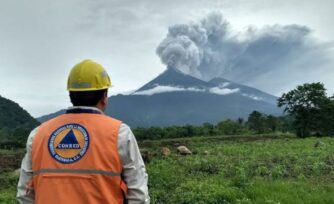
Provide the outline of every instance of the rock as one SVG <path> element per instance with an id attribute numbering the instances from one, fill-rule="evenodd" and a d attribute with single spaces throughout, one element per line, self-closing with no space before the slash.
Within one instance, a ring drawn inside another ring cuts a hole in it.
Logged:
<path id="1" fill-rule="evenodd" d="M 209 150 L 208 152 L 207 150 L 202 153 L 205 155 L 209 155 Z"/>
<path id="2" fill-rule="evenodd" d="M 177 148 L 177 152 L 182 155 L 190 155 L 193 153 L 185 146 L 178 146 Z"/>
<path id="3" fill-rule="evenodd" d="M 164 156 L 169 156 L 171 153 L 170 149 L 166 147 L 163 147 L 161 150 L 161 154 Z"/>

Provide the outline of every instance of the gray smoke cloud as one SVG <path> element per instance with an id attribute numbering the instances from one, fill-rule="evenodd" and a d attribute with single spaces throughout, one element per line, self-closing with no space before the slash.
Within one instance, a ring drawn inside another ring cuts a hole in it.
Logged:
<path id="1" fill-rule="evenodd" d="M 322 66 L 330 60 L 328 57 L 328 50 L 333 46 L 321 43 L 311 36 L 312 30 L 306 26 L 296 25 L 274 25 L 266 26 L 261 28 L 249 27 L 242 32 L 236 32 L 231 29 L 231 25 L 224 19 L 221 12 L 214 12 L 197 22 L 191 22 L 187 24 L 179 24 L 170 26 L 166 37 L 157 47 L 156 52 L 160 57 L 162 62 L 169 68 L 175 68 L 185 73 L 204 80 L 209 80 L 216 77 L 222 77 L 237 82 L 261 88 L 272 93 L 278 93 L 282 91 L 287 83 L 300 83 L 295 81 L 296 75 L 310 72 L 311 73 L 318 69 L 317 74 Z M 309 74 L 311 76 L 300 77 L 309 82 L 314 74 Z"/>

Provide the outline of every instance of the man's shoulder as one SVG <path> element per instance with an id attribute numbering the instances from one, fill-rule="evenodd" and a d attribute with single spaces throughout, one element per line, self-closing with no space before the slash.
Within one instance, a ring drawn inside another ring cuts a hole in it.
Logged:
<path id="1" fill-rule="evenodd" d="M 115 127 L 115 126 L 119 127 L 119 132 L 127 132 L 131 131 L 131 128 L 125 123 L 119 119 L 103 114 L 91 114 L 91 116 L 93 116 L 94 121 L 100 124 L 101 125 L 107 126 L 111 125 Z M 67 120 L 65 119 L 67 115 L 65 114 L 63 114 L 44 122 L 40 124 L 41 129 L 44 127 L 46 127 L 55 123 L 57 123 L 60 121 Z M 84 117 L 80 118 L 82 119 L 86 118 Z"/>
<path id="2" fill-rule="evenodd" d="M 131 131 L 131 130 L 130 126 L 123 122 L 122 122 L 120 126 L 120 132 L 123 131 L 123 132 L 127 132 Z"/>
<path id="3" fill-rule="evenodd" d="M 102 120 L 107 120 L 105 121 L 109 122 L 124 123 L 119 119 L 103 114 L 88 114 L 91 116 L 95 116 L 101 119 Z M 62 115 L 57 116 L 46 121 L 42 123 L 41 122 L 41 126 L 49 124 L 57 121 L 65 119 L 63 118 L 69 116 L 71 117 L 73 115 L 64 114 L 60 114 Z M 88 116 L 84 116 L 86 117 L 82 117 L 82 119 L 83 119 Z"/>
<path id="4" fill-rule="evenodd" d="M 120 120 L 116 118 L 103 114 L 98 116 L 100 116 L 100 117 L 108 122 L 118 123 L 120 125 L 124 123 Z"/>

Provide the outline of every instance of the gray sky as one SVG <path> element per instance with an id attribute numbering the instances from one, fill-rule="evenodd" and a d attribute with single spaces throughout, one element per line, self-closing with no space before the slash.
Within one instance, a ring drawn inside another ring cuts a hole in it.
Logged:
<path id="1" fill-rule="evenodd" d="M 291 77 L 282 81 L 274 80 L 278 75 L 274 72 L 266 73 L 260 80 L 247 84 L 276 95 L 293 88 L 300 83 L 315 81 L 323 81 L 330 94 L 334 94 L 334 83 L 330 83 L 334 77 L 334 56 L 333 52 L 334 28 L 331 23 L 333 16 L 334 0 L 289 0 L 284 1 L 268 0 L 189 0 L 179 1 L 143 0 L 139 1 L 119 0 L 65 0 L 54 1 L 36 0 L 31 1 L 1 0 L 0 5 L 0 95 L 15 101 L 36 117 L 53 112 L 70 105 L 66 89 L 66 82 L 69 71 L 72 66 L 83 59 L 90 58 L 104 65 L 111 76 L 114 86 L 110 92 L 115 93 L 137 89 L 166 69 L 156 54 L 156 48 L 165 37 L 168 31 L 168 27 L 175 24 L 197 21 L 213 11 L 221 11 L 225 20 L 229 22 L 232 30 L 236 33 L 245 31 L 250 26 L 257 28 L 278 24 L 282 25 L 295 24 L 309 27 L 312 31 L 312 41 L 326 48 L 328 61 L 318 62 L 314 68 L 319 70 L 315 72 L 307 70 L 301 73 L 296 77 Z"/>

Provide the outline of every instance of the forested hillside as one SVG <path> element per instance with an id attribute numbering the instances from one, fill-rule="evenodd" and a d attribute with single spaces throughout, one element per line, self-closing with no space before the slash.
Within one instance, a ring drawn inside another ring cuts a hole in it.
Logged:
<path id="1" fill-rule="evenodd" d="M 16 103 L 15 102 L 0 96 L 0 147 L 4 148 L 15 147 L 19 147 L 24 145 L 27 137 L 30 131 L 40 123 L 33 118 L 30 114 Z"/>

